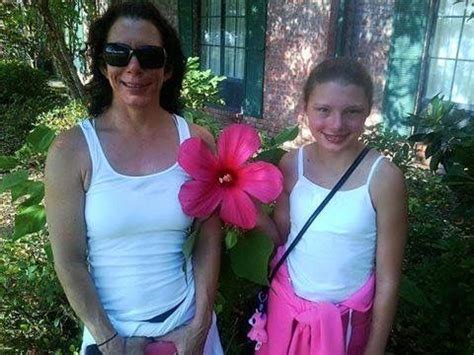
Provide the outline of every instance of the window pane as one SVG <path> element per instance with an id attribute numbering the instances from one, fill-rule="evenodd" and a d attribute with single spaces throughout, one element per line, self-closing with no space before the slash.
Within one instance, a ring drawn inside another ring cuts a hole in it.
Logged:
<path id="1" fill-rule="evenodd" d="M 238 4 L 238 15 L 241 16 L 245 16 L 245 0 L 237 0 Z"/>
<path id="2" fill-rule="evenodd" d="M 226 18 L 226 23 L 225 28 L 226 26 L 225 35 L 225 45 L 228 46 L 235 46 L 236 42 L 235 23 L 236 22 L 235 18 Z"/>
<path id="3" fill-rule="evenodd" d="M 245 50 L 243 49 L 238 49 L 236 50 L 235 67 L 235 78 L 242 79 L 244 79 L 245 61 Z"/>
<path id="4" fill-rule="evenodd" d="M 456 71 L 451 101 L 462 104 L 474 104 L 474 62 L 470 62 L 458 61 Z"/>
<path id="5" fill-rule="evenodd" d="M 226 16 L 236 16 L 237 12 L 237 0 L 230 0 L 225 2 L 226 10 Z"/>
<path id="6" fill-rule="evenodd" d="M 201 68 L 205 69 L 209 69 L 209 47 L 207 46 L 202 46 L 201 49 L 200 62 Z"/>
<path id="7" fill-rule="evenodd" d="M 465 21 L 462 36 L 460 47 L 459 56 L 460 59 L 465 59 L 474 60 L 474 18 L 469 21 Z"/>
<path id="8" fill-rule="evenodd" d="M 214 45 L 220 45 L 221 41 L 221 19 L 219 18 L 211 18 L 209 19 L 210 23 L 210 34 L 209 32 L 210 39 L 209 43 L 210 43 Z"/>
<path id="9" fill-rule="evenodd" d="M 207 18 L 203 18 L 201 24 L 202 28 L 201 37 L 201 43 L 204 44 L 210 44 L 210 34 L 209 21 Z"/>
<path id="10" fill-rule="evenodd" d="M 431 51 L 431 57 L 455 58 L 457 50 L 462 22 L 462 18 L 438 18 L 434 40 L 432 44 Z"/>
<path id="11" fill-rule="evenodd" d="M 209 16 L 208 11 L 207 0 L 202 0 L 201 3 L 201 15 L 202 17 Z"/>
<path id="12" fill-rule="evenodd" d="M 234 67 L 235 49 L 233 48 L 225 48 L 224 51 L 225 51 L 224 68 L 224 75 L 228 77 L 234 77 Z"/>
<path id="13" fill-rule="evenodd" d="M 221 14 L 221 0 L 209 0 L 210 2 L 210 16 L 220 16 Z"/>
<path id="14" fill-rule="evenodd" d="M 439 12 L 438 12 L 440 16 L 461 16 L 464 14 L 464 10 L 466 6 L 465 1 L 459 2 L 461 3 L 453 4 L 455 0 L 441 0 L 440 3 L 439 8 Z"/>
<path id="15" fill-rule="evenodd" d="M 239 47 L 245 47 L 245 35 L 246 31 L 245 26 L 245 18 L 238 18 L 237 21 L 236 45 Z"/>
<path id="16" fill-rule="evenodd" d="M 446 99 L 449 99 L 452 80 L 454 72 L 454 65 L 455 61 L 453 60 L 431 59 L 430 62 L 428 78 L 427 87 L 425 97 L 429 99 L 439 93 L 444 94 Z"/>
<path id="17" fill-rule="evenodd" d="M 210 62 L 209 68 L 211 69 L 213 73 L 217 75 L 221 75 L 220 60 L 220 47 L 210 47 L 210 58 L 209 62 Z"/>

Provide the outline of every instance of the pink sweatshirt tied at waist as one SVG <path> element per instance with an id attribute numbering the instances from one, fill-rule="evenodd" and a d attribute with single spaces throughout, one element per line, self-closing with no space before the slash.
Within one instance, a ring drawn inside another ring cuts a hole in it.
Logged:
<path id="1" fill-rule="evenodd" d="M 266 330 L 258 329 L 257 334 L 261 344 L 256 354 L 261 355 L 269 354 L 274 355 L 326 355 L 363 354 L 369 335 L 371 319 L 371 313 L 375 288 L 375 276 L 371 275 L 366 283 L 348 299 L 337 305 L 329 302 L 312 302 L 299 297 L 294 292 L 290 279 L 286 263 L 284 263 L 273 280 L 269 294 Z M 255 335 L 255 328 L 248 335 Z M 277 254 L 276 260 L 281 257 L 281 253 Z"/>

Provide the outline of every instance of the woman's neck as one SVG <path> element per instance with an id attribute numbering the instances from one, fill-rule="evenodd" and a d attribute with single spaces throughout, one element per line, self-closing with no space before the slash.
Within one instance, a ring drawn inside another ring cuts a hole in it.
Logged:
<path id="1" fill-rule="evenodd" d="M 125 133 L 129 133 L 136 134 L 153 132 L 157 128 L 169 119 L 169 113 L 158 104 L 153 106 L 148 106 L 144 108 L 135 108 L 113 103 L 106 112 L 102 116 L 109 126 L 114 127 Z"/>

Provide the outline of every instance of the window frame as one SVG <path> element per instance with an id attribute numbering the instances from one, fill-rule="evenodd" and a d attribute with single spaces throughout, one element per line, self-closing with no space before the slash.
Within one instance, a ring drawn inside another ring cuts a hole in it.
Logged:
<path id="1" fill-rule="evenodd" d="M 456 72 L 459 62 L 467 62 L 474 63 L 474 59 L 459 59 L 459 55 L 464 27 L 469 18 L 468 6 L 466 6 L 463 15 L 439 15 L 440 10 L 441 0 L 434 0 L 431 7 L 430 5 L 429 23 L 425 40 L 426 41 L 423 55 L 419 89 L 417 94 L 416 103 L 416 112 L 419 113 L 427 104 L 431 98 L 426 96 L 427 94 L 431 60 L 435 59 L 445 60 L 454 62 L 454 66 L 452 76 L 449 93 L 448 94 L 440 93 L 445 96 L 445 100 L 451 102 L 456 76 Z M 438 20 L 440 18 L 461 18 L 462 22 L 458 40 L 457 41 L 457 48 L 455 58 L 440 57 L 431 55 L 435 42 Z M 474 102 L 465 104 L 452 102 L 458 109 L 463 109 L 474 112 Z M 454 6 L 452 3 L 450 6 Z"/>

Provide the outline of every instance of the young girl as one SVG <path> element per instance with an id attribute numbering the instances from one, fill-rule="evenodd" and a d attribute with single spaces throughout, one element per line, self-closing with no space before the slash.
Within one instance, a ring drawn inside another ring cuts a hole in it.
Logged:
<path id="1" fill-rule="evenodd" d="M 406 193 L 403 175 L 397 167 L 374 150 L 370 150 L 350 177 L 315 220 L 292 251 L 272 281 L 267 310 L 267 340 L 256 353 L 261 354 L 327 355 L 352 354 L 378 355 L 384 353 L 396 309 L 402 261 L 407 229 L 407 210 Z M 360 138 L 372 106 L 373 88 L 371 77 L 359 63 L 346 58 L 325 60 L 312 70 L 304 88 L 304 100 L 309 128 L 316 141 L 283 156 L 280 166 L 285 178 L 285 189 L 277 201 L 272 221 L 261 214 L 259 225 L 280 247 L 274 261 L 278 261 L 310 216 L 365 146 Z"/>

